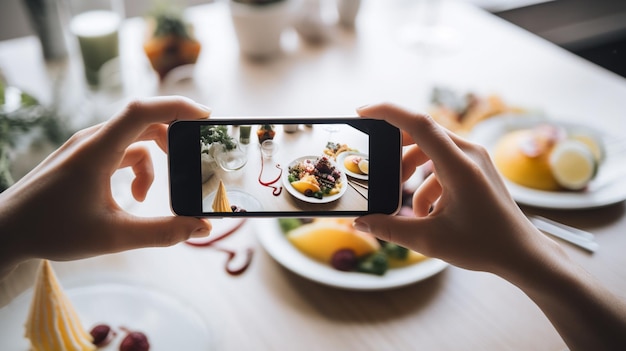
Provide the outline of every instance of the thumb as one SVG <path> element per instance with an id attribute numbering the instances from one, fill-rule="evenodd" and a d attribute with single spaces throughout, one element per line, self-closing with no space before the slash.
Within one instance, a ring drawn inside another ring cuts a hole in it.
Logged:
<path id="1" fill-rule="evenodd" d="M 125 249 L 148 247 L 163 247 L 170 246 L 193 237 L 201 237 L 208 236 L 212 228 L 211 223 L 207 220 L 192 217 L 176 216 L 170 216 L 166 217 L 138 218 L 132 218 L 133 226 L 129 233 L 123 237 Z"/>
<path id="2" fill-rule="evenodd" d="M 356 229 L 361 231 L 368 232 L 380 239 L 389 242 L 395 243 L 410 249 L 424 253 L 425 248 L 421 244 L 424 236 L 431 231 L 426 228 L 430 226 L 430 221 L 426 218 L 422 218 L 395 216 L 380 214 L 373 214 L 357 218 L 353 224 Z"/>

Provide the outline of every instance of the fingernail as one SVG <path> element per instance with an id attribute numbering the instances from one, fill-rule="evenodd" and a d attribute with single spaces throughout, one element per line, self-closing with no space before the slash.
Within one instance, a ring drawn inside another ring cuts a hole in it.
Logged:
<path id="1" fill-rule="evenodd" d="M 213 110 L 209 107 L 202 104 L 196 102 L 196 105 L 201 109 L 205 111 L 210 114 L 212 111 Z"/>
<path id="2" fill-rule="evenodd" d="M 200 238 L 209 236 L 210 232 L 210 230 L 206 228 L 202 227 L 204 228 L 199 228 L 192 232 L 190 236 L 192 238 Z"/>
<path id="3" fill-rule="evenodd" d="M 356 110 L 359 111 L 366 108 L 370 106 L 370 104 L 367 104 L 363 105 L 357 108 Z"/>
<path id="4" fill-rule="evenodd" d="M 369 225 L 358 220 L 356 220 L 353 222 L 353 226 L 356 230 L 370 233 L 370 229 Z"/>

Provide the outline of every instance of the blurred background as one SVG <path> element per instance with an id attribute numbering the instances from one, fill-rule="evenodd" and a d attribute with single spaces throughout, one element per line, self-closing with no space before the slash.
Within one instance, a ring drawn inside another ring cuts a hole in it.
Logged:
<path id="1" fill-rule="evenodd" d="M 471 2 L 564 48 L 621 75 L 626 77 L 626 1 L 622 0 L 461 0 Z M 4 40 L 33 34 L 26 15 L 22 0 L 2 0 L 0 7 L 0 40 Z M 126 9 L 125 14 L 129 17 L 145 14 L 152 4 L 151 0 L 134 0 L 125 2 Z M 211 0 L 186 0 L 186 4 L 190 5 L 211 2 Z"/>

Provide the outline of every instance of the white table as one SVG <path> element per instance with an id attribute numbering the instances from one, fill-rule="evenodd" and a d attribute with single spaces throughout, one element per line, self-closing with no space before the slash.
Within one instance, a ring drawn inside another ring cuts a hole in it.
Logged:
<path id="1" fill-rule="evenodd" d="M 589 123 L 602 130 L 623 136 L 626 131 L 626 83 L 623 79 L 476 8 L 460 3 L 446 2 L 442 20 L 459 34 L 456 50 L 442 54 L 423 55 L 400 44 L 396 39 L 401 24 L 407 19 L 406 2 L 365 1 L 355 32 L 334 28 L 331 42 L 318 46 L 301 43 L 293 32 L 285 37 L 286 54 L 270 62 L 253 62 L 240 57 L 224 3 L 219 3 L 195 8 L 188 12 L 204 47 L 192 80 L 158 88 L 141 53 L 141 20 L 130 20 L 125 29 L 122 52 L 127 84 L 121 100 L 134 96 L 173 93 L 185 94 L 213 108 L 215 115 L 325 115 L 352 114 L 358 105 L 388 100 L 416 110 L 425 110 L 433 85 L 481 93 L 498 93 L 512 104 L 541 110 L 554 118 Z M 241 251 L 251 246 L 256 252 L 249 270 L 236 278 L 223 271 L 225 256 L 221 252 L 182 245 L 160 249 L 145 249 L 73 262 L 53 264 L 63 282 L 69 286 L 112 279 L 144 284 L 180 297 L 205 317 L 214 337 L 215 348 L 223 350 L 267 349 L 330 350 L 360 349 L 369 350 L 398 349 L 454 350 L 463 349 L 498 350 L 563 350 L 564 343 L 537 307 L 516 288 L 490 274 L 471 272 L 451 267 L 431 279 L 400 289 L 375 292 L 345 291 L 316 284 L 284 270 L 260 248 L 255 235 L 263 235 L 264 229 L 251 220 L 237 233 L 222 244 Z M 618 292 L 626 290 L 626 256 L 622 254 L 626 243 L 626 206 L 622 203 L 602 209 L 572 212 L 526 209 L 596 233 L 601 249 L 593 255 L 564 244 L 568 252 L 602 282 Z M 33 37 L 0 43 L 0 65 L 11 82 L 35 93 L 48 96 L 50 68 L 42 65 Z M 117 192 L 119 201 L 132 213 L 148 216 L 169 214 L 165 156 L 155 151 L 156 180 L 144 204 L 134 203 Z M 1 287 L 0 297 L 3 304 L 32 285 L 34 263 L 25 265 Z M 116 174 L 115 185 L 117 191 L 129 181 L 127 172 Z"/>

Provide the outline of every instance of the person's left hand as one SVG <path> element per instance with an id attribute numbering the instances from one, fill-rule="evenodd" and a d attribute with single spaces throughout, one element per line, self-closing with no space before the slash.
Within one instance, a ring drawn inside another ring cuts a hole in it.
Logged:
<path id="1" fill-rule="evenodd" d="M 136 200 L 143 201 L 155 177 L 149 152 L 145 147 L 131 144 L 137 141 L 154 140 L 165 152 L 167 145 L 167 123 L 175 120 L 207 118 L 211 113 L 209 109 L 183 97 L 159 97 L 132 102 L 121 112 L 106 122 L 78 132 L 27 175 L 0 195 L 0 275 L 26 259 L 33 258 L 45 258 L 55 260 L 68 260 L 144 247 L 169 246 L 194 236 L 207 236 L 211 229 L 210 222 L 198 218 L 170 216 L 164 217 L 142 218 L 132 215 L 121 209 L 112 197 L 110 179 L 118 168 L 131 167 L 135 175 L 132 185 L 132 194 Z"/>

